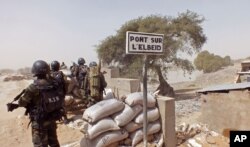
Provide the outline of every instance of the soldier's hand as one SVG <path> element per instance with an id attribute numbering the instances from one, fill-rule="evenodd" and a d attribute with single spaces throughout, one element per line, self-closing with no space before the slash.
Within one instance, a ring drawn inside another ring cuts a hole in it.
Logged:
<path id="1" fill-rule="evenodd" d="M 20 106 L 18 104 L 8 103 L 7 106 L 8 113 L 10 111 L 11 112 L 15 109 L 16 109 Z"/>

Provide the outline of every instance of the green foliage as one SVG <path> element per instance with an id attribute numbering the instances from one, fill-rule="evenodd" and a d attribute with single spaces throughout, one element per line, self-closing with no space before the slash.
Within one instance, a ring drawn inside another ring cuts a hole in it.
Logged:
<path id="1" fill-rule="evenodd" d="M 194 64 L 198 70 L 205 72 L 203 73 L 208 73 L 217 71 L 223 67 L 225 67 L 231 65 L 232 65 L 232 61 L 230 57 L 231 56 L 226 56 L 223 58 L 217 55 L 212 54 L 205 50 L 205 51 L 200 52 L 197 56 L 194 61 Z"/>
<path id="2" fill-rule="evenodd" d="M 109 64 L 113 62 L 118 62 L 122 67 L 121 71 L 125 74 L 130 74 L 138 72 L 142 67 L 143 61 L 143 57 L 140 55 L 133 55 L 125 53 L 126 41 L 126 32 L 129 31 L 140 32 L 155 33 L 164 34 L 164 38 L 163 45 L 164 54 L 159 56 L 148 56 L 149 68 L 153 69 L 160 66 L 162 70 L 167 69 L 165 65 L 174 65 L 179 67 L 185 71 L 192 72 L 194 68 L 192 64 L 189 60 L 181 58 L 177 55 L 180 53 L 184 54 L 191 55 L 200 51 L 202 46 L 206 42 L 206 37 L 203 33 L 203 29 L 200 24 L 204 21 L 204 18 L 193 12 L 187 10 L 187 12 L 179 14 L 176 18 L 157 15 L 152 15 L 145 17 L 140 17 L 136 19 L 131 20 L 122 25 L 115 35 L 108 37 L 102 41 L 97 45 L 97 49 L 98 57 L 105 63 Z"/>

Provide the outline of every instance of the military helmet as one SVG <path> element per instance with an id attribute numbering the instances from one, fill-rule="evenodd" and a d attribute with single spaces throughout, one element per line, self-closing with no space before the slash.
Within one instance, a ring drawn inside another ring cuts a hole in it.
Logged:
<path id="1" fill-rule="evenodd" d="M 56 61 L 52 61 L 51 64 L 51 70 L 56 71 L 58 71 L 60 68 L 60 63 L 59 62 L 55 60 Z"/>
<path id="2" fill-rule="evenodd" d="M 34 62 L 31 70 L 32 74 L 34 74 L 34 76 L 39 75 L 44 75 L 48 74 L 50 69 L 49 66 L 45 61 L 41 60 L 38 60 Z"/>
<path id="3" fill-rule="evenodd" d="M 89 67 L 97 66 L 97 63 L 95 61 L 91 61 L 93 62 L 90 62 Z"/>
<path id="4" fill-rule="evenodd" d="M 79 66 L 80 65 L 84 65 L 85 63 L 85 59 L 83 58 L 79 58 L 78 61 Z"/>

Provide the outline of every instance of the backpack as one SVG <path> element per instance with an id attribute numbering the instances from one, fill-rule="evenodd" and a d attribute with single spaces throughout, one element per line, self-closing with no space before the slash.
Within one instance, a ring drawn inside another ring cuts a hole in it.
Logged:
<path id="1" fill-rule="evenodd" d="M 101 90 L 101 85 L 100 76 L 99 67 L 97 66 L 93 67 L 90 68 L 89 76 L 89 80 L 90 96 L 92 97 L 96 97 L 100 96 L 102 91 Z"/>
<path id="2" fill-rule="evenodd" d="M 39 88 L 41 98 L 40 105 L 41 108 L 44 113 L 48 114 L 52 112 L 59 111 L 57 110 L 63 109 L 64 103 L 64 99 L 65 97 L 63 89 L 59 86 L 58 82 L 54 80 L 48 84 L 43 84 L 36 80 L 35 82 L 34 80 L 34 85 L 35 85 L 38 90 Z"/>

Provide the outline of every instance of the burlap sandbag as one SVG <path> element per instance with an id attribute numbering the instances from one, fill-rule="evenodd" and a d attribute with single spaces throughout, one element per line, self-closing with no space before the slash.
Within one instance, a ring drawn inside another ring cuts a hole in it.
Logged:
<path id="1" fill-rule="evenodd" d="M 81 142 L 80 143 L 80 147 L 107 147 L 111 144 L 117 142 L 118 142 L 128 137 L 128 133 L 126 131 L 122 130 L 118 130 L 116 131 L 110 131 L 102 134 L 95 138 L 96 139 L 91 140 L 87 138 L 82 138 Z"/>
<path id="2" fill-rule="evenodd" d="M 128 123 L 124 128 L 130 133 L 130 132 L 134 132 L 134 131 L 143 127 L 143 124 L 141 123 L 139 124 L 132 121 Z"/>
<path id="3" fill-rule="evenodd" d="M 160 116 L 158 108 L 153 108 L 155 109 L 148 109 L 147 112 L 147 116 L 148 122 L 152 122 L 158 120 Z M 143 123 L 143 112 L 141 112 L 134 120 L 134 122 L 139 123 Z"/>
<path id="4" fill-rule="evenodd" d="M 133 147 L 139 143 L 139 142 L 143 140 L 143 129 L 140 129 L 136 131 L 131 134 L 130 137 L 132 141 L 132 147 Z M 147 135 L 155 134 L 156 133 L 160 131 L 161 127 L 160 122 L 158 121 L 154 121 L 156 122 L 149 123 L 148 126 L 147 131 Z"/>
<path id="5" fill-rule="evenodd" d="M 141 92 L 136 92 L 134 93 L 128 94 L 125 100 L 125 104 L 126 103 L 131 106 L 133 106 L 138 104 L 143 105 L 143 93 Z M 149 108 L 155 107 L 156 103 L 156 101 L 155 97 L 151 94 L 148 93 L 147 96 L 147 107 L 151 107 Z"/>
<path id="6" fill-rule="evenodd" d="M 93 124 L 88 124 L 87 133 L 87 137 L 92 140 L 93 139 L 99 135 L 105 132 L 114 130 L 118 130 L 121 128 L 110 118 L 106 118 L 99 120 L 97 123 Z"/>
<path id="7" fill-rule="evenodd" d="M 113 89 L 105 89 L 105 92 L 103 96 L 103 99 L 110 99 L 115 98 L 114 94 L 112 90 Z"/>
<path id="8" fill-rule="evenodd" d="M 124 126 L 134 119 L 142 110 L 142 106 L 140 105 L 136 105 L 132 107 L 130 107 L 130 106 L 126 104 L 124 109 L 121 111 L 113 115 L 113 118 L 115 122 L 116 122 L 118 126 Z"/>
<path id="9" fill-rule="evenodd" d="M 116 99 L 107 99 L 109 100 L 104 100 L 97 103 L 86 109 L 83 115 L 83 119 L 89 122 L 90 123 L 94 123 L 101 119 L 111 115 L 122 110 L 125 107 L 123 102 L 119 101 Z"/>

